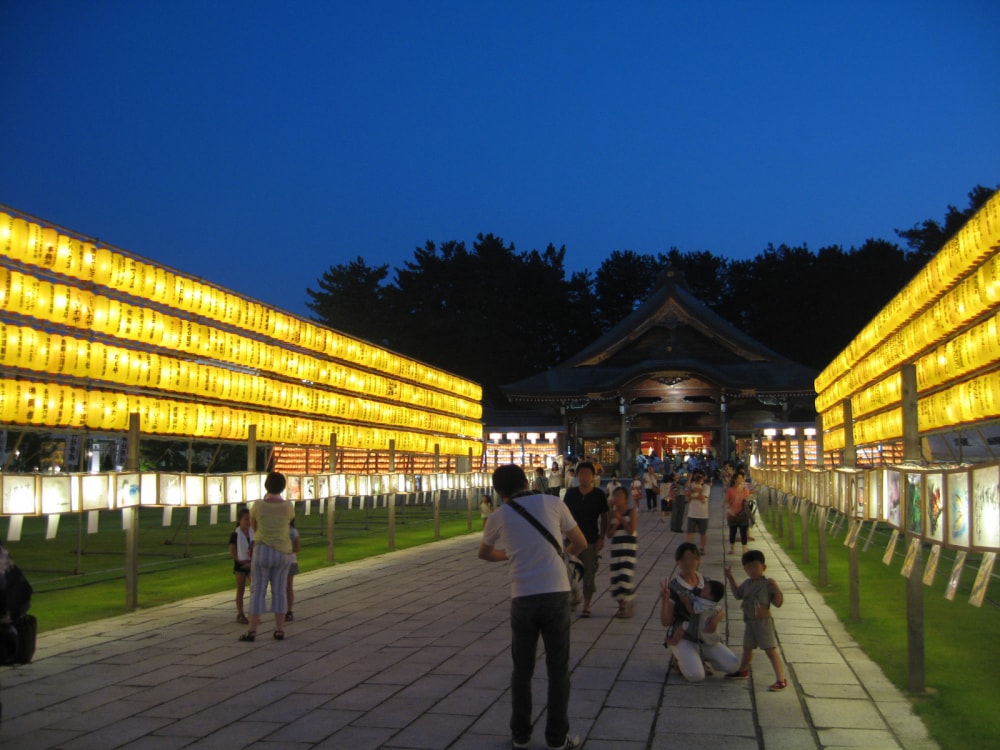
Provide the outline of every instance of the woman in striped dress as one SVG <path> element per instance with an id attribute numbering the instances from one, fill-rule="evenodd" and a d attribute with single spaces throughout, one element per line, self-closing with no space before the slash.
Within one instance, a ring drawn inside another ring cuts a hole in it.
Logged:
<path id="1" fill-rule="evenodd" d="M 623 487 L 618 487 L 613 491 L 611 499 L 612 513 L 608 525 L 606 535 L 610 540 L 610 570 L 611 594 L 618 604 L 617 616 L 623 618 L 631 617 L 634 612 L 634 582 L 637 542 L 638 506 L 632 507 L 629 500 L 629 492 Z"/>

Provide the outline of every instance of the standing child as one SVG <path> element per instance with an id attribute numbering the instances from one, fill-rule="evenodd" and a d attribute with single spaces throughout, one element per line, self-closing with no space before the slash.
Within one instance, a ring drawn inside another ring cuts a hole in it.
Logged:
<path id="1" fill-rule="evenodd" d="M 300 548 L 300 535 L 295 525 L 294 517 L 289 523 L 289 536 L 292 546 L 291 563 L 287 578 L 287 586 L 286 591 L 288 612 L 287 610 L 285 621 L 290 623 L 293 619 L 294 592 L 293 583 L 294 576 L 299 572 L 299 567 L 297 559 L 297 554 Z"/>
<path id="2" fill-rule="evenodd" d="M 725 575 L 734 596 L 741 600 L 745 625 L 743 653 L 738 670 L 725 676 L 729 679 L 747 679 L 754 648 L 760 647 L 764 650 L 774 669 L 776 680 L 768 689 L 773 692 L 784 690 L 787 686 L 781 658 L 777 650 L 777 640 L 770 609 L 771 604 L 779 608 L 783 603 L 783 595 L 775 580 L 764 577 L 766 567 L 764 554 L 758 550 L 750 550 L 742 555 L 742 563 L 748 579 L 737 585 L 732 575 L 731 566 L 725 566 Z"/>
<path id="3" fill-rule="evenodd" d="M 688 493 L 687 504 L 687 527 L 686 542 L 692 542 L 696 531 L 700 536 L 699 554 L 704 555 L 707 543 L 707 530 L 709 514 L 708 500 L 709 496 L 705 483 L 705 473 L 699 469 L 691 474 Z"/>
<path id="4" fill-rule="evenodd" d="M 244 612 L 244 597 L 246 585 L 250 578 L 252 549 L 253 545 L 254 533 L 251 527 L 250 512 L 248 508 L 241 508 L 238 513 L 238 525 L 231 535 L 229 541 L 230 553 L 234 563 L 234 574 L 236 582 L 236 596 L 237 622 L 241 624 L 249 624 Z"/>

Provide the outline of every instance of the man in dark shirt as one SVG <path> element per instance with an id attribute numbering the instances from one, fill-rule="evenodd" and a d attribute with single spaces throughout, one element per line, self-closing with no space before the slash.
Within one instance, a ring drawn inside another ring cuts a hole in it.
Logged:
<path id="1" fill-rule="evenodd" d="M 598 567 L 598 557 L 603 546 L 608 520 L 608 504 L 606 494 L 599 488 L 594 485 L 595 473 L 593 464 L 588 461 L 582 461 L 577 464 L 576 473 L 579 486 L 568 488 L 563 499 L 587 540 L 588 548 L 578 555 L 584 569 L 583 580 L 583 604 L 582 617 L 589 617 L 591 613 L 590 606 L 592 597 L 596 590 L 595 578 Z"/>

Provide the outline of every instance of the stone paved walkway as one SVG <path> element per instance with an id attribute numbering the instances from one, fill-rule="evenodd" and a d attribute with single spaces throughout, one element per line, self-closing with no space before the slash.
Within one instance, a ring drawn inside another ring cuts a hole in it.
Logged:
<path id="1" fill-rule="evenodd" d="M 33 664 L 1 670 L 3 709 L 0 747 L 22 749 L 111 750 L 236 749 L 374 748 L 483 749 L 508 747 L 509 679 L 508 582 L 506 566 L 477 560 L 478 533 L 301 575 L 296 578 L 296 618 L 282 643 L 271 639 L 273 620 L 264 623 L 255 644 L 239 643 L 231 593 L 217 594 L 41 635 Z M 755 655 L 752 680 L 732 683 L 716 675 L 695 686 L 666 671 L 667 659 L 658 617 L 658 581 L 672 572 L 675 546 L 684 540 L 654 513 L 643 513 L 640 521 L 637 616 L 619 621 L 608 593 L 605 557 L 592 618 L 573 620 L 571 730 L 584 736 L 586 748 L 626 750 L 681 748 L 800 750 L 807 748 L 937 748 L 905 699 L 853 642 L 814 589 L 759 525 L 752 545 L 766 552 L 769 574 L 784 588 L 786 604 L 774 614 L 790 684 L 783 694 L 766 691 L 774 676 L 763 653 Z M 719 518 L 713 518 L 712 541 L 701 567 L 706 577 L 721 578 L 725 550 Z M 730 598 L 729 644 L 738 652 L 742 634 L 738 604 Z M 543 714 L 545 692 L 544 664 L 540 661 L 535 682 L 536 713 Z M 544 748 L 544 716 L 536 727 L 534 747 Z M 714 514 L 719 514 L 720 489 L 715 488 Z"/>

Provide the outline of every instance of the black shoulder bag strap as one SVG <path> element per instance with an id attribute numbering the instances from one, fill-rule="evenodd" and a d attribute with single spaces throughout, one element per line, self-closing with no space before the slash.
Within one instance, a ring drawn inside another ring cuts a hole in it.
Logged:
<path id="1" fill-rule="evenodd" d="M 561 559 L 563 556 L 563 550 L 561 546 L 553 536 L 549 530 L 512 498 L 505 503 L 509 506 L 523 517 L 530 523 L 552 544 Z"/>

